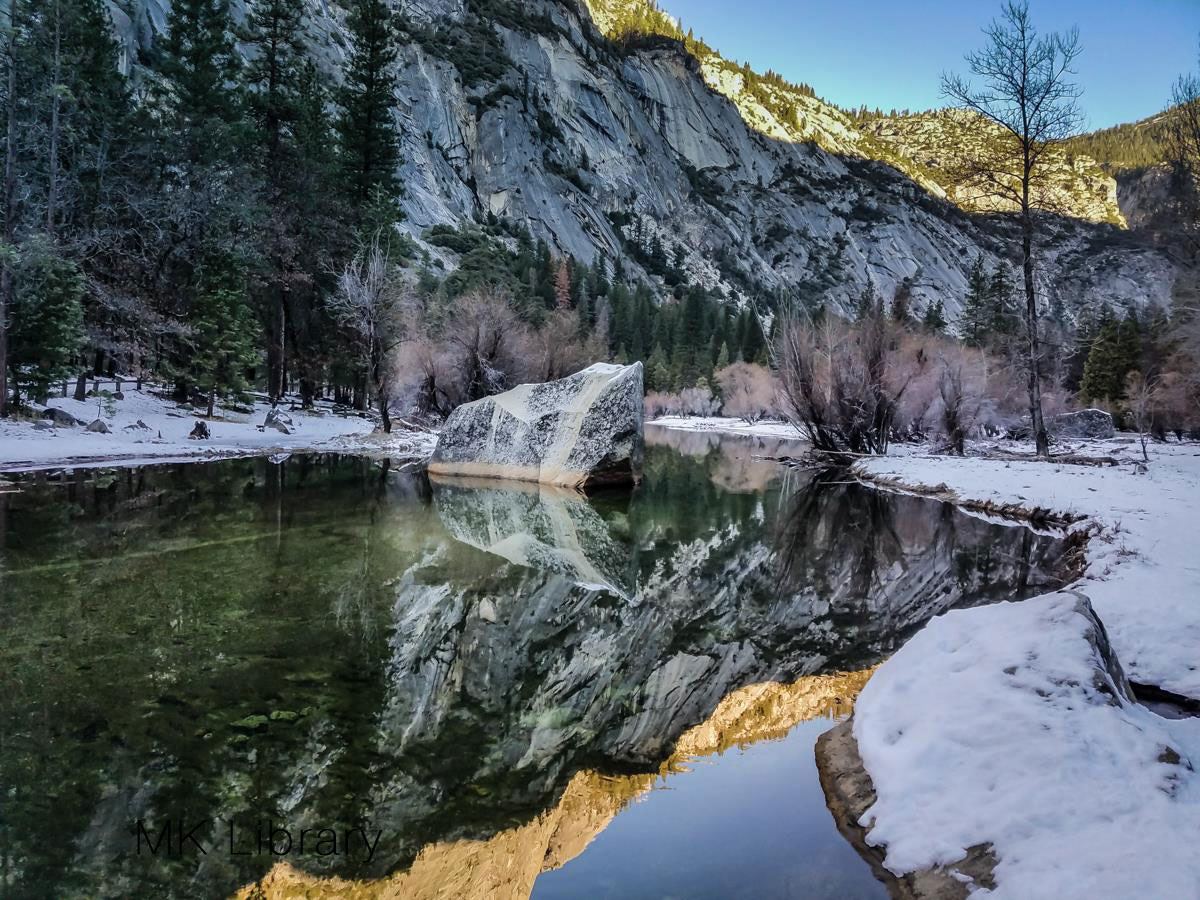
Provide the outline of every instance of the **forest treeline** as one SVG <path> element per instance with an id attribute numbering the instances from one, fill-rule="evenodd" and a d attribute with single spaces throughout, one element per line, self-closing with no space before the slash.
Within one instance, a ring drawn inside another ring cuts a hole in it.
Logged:
<path id="1" fill-rule="evenodd" d="M 752 417 L 770 412 L 781 318 L 776 297 L 758 310 L 696 283 L 679 252 L 636 217 L 617 215 L 629 257 L 655 278 L 653 287 L 625 270 L 619 259 L 584 263 L 554 251 L 515 222 L 484 214 L 474 223 L 429 228 L 420 247 L 393 226 L 403 218 L 393 87 L 401 45 L 412 40 L 456 59 L 465 79 L 487 77 L 484 33 L 467 26 L 458 36 L 406 22 L 383 0 L 351 0 L 345 22 L 348 51 L 338 74 L 324 68 L 296 0 L 251 0 L 244 21 L 234 23 L 227 0 L 176 0 L 161 38 L 137 59 L 125 59 L 102 0 L 13 0 L 0 51 L 4 160 L 0 252 L 0 394 L 7 411 L 71 388 L 82 400 L 88 375 L 118 373 L 170 384 L 177 398 L 210 407 L 262 389 L 274 401 L 291 392 L 306 406 L 322 396 L 362 409 L 374 400 L 386 425 L 391 404 L 432 416 L 520 381 L 559 377 L 598 359 L 644 362 L 647 387 L 665 408 L 715 410 L 724 402 Z M 1075 329 L 1052 307 L 1046 311 L 1048 382 L 1054 389 L 1112 405 L 1127 401 L 1131 372 L 1159 379 L 1181 340 L 1160 312 L 1106 311 Z M 908 281 L 887 298 L 868 291 L 859 303 L 858 320 L 871 320 L 878 305 L 909 347 L 941 348 L 950 329 L 972 347 L 1014 367 L 1020 315 L 1007 267 L 985 271 L 981 259 L 973 267 L 962 317 L 950 323 L 940 302 L 914 310 Z M 698 46 L 697 39 L 647 5 L 653 23 L 623 23 L 630 36 L 652 27 Z M 500 0 L 482 0 L 495 15 L 518 15 Z M 764 91 L 785 83 L 770 72 L 759 79 Z M 819 322 L 825 311 L 815 306 L 804 313 Z"/>
<path id="2" fill-rule="evenodd" d="M 345 23 L 351 47 L 337 82 L 317 62 L 301 5 L 289 0 L 257 0 L 237 25 L 225 0 L 181 0 L 173 2 L 164 37 L 131 68 L 123 58 L 102 0 L 16 0 L 3 49 L 5 168 L 1 297 L 7 317 L 5 372 L 8 405 L 44 397 L 66 379 L 84 392 L 86 374 L 126 373 L 173 384 L 177 397 L 212 405 L 259 387 L 273 399 L 292 389 L 307 403 L 323 393 L 362 408 L 384 383 L 379 357 L 405 344 L 463 345 L 450 332 L 480 291 L 501 295 L 522 328 L 534 334 L 553 325 L 555 339 L 603 357 L 646 361 L 649 385 L 666 391 L 691 386 L 728 362 L 766 359 L 759 318 L 701 287 L 688 287 L 659 241 L 649 236 L 630 249 L 647 268 L 665 276 L 678 302 L 659 303 L 649 287 L 626 277 L 618 262 L 586 265 L 552 251 L 522 228 L 493 218 L 459 229 L 437 225 L 424 235 L 430 247 L 453 254 L 453 272 L 391 228 L 400 219 L 399 144 L 392 92 L 399 45 L 419 32 L 380 0 L 354 0 Z M 395 269 L 367 322 L 345 295 L 347 268 L 385 231 L 386 265 Z M 425 387 L 429 410 L 442 411 L 455 393 Z M 462 353 L 459 368 L 479 367 Z"/>

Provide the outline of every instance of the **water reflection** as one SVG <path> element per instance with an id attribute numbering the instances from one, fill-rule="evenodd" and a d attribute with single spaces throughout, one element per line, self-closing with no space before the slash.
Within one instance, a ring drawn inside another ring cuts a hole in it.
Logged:
<path id="1" fill-rule="evenodd" d="M 647 872 L 628 866 L 631 854 L 623 844 L 598 854 L 588 863 L 593 872 L 558 871 L 584 853 L 630 804 L 658 790 L 686 790 L 692 770 L 716 757 L 768 741 L 782 741 L 802 722 L 814 722 L 816 734 L 850 712 L 854 700 L 873 670 L 845 674 L 810 676 L 792 684 L 762 683 L 741 688 L 722 700 L 708 720 L 680 735 L 674 751 L 654 772 L 607 775 L 590 769 L 575 773 L 556 804 L 519 827 L 507 829 L 484 840 L 462 840 L 425 846 L 409 868 L 375 882 L 320 878 L 282 862 L 256 884 L 243 888 L 238 897 L 288 898 L 299 895 L 423 900 L 442 897 L 482 900 L 501 897 L 554 896 L 595 896 L 624 869 L 625 879 L 617 896 L 629 896 Z M 834 871 L 825 873 L 826 879 L 846 887 L 846 867 L 854 871 L 855 896 L 885 896 L 885 890 L 848 855 L 855 853 L 832 828 L 825 830 Z M 756 823 L 764 830 L 774 829 L 781 818 L 796 818 L 794 800 L 784 783 L 774 788 L 778 803 L 755 803 Z M 667 811 L 648 824 L 659 849 L 679 837 L 693 841 Z M 818 897 L 819 875 L 806 882 L 809 896 Z M 811 748 L 805 748 L 796 763 L 811 767 Z M 742 832 L 754 830 L 755 823 L 743 820 L 737 824 Z M 711 863 L 721 852 L 713 847 L 704 847 Z M 722 842 L 726 835 L 716 828 L 709 841 Z M 738 782 L 733 788 L 743 792 L 746 785 Z M 742 870 L 752 861 L 742 860 Z"/>
<path id="2" fill-rule="evenodd" d="M 0 670 L 6 673 L 0 700 L 0 877 L 7 896 L 217 895 L 259 879 L 280 861 L 268 854 L 138 855 L 135 823 L 208 822 L 196 835 L 209 848 L 223 848 L 228 824 L 285 823 L 290 830 L 367 827 L 384 831 L 377 852 L 286 858 L 305 877 L 387 880 L 452 847 L 483 847 L 532 827 L 567 848 L 566 833 L 547 824 L 582 787 L 624 775 L 653 779 L 686 733 L 712 719 L 742 689 L 872 666 L 930 616 L 950 606 L 1019 593 L 1056 554 L 1052 540 L 964 516 L 940 504 L 793 477 L 786 485 L 741 443 L 722 443 L 687 455 L 661 445 L 648 448 L 646 480 L 639 492 L 584 500 L 491 485 L 438 484 L 358 459 L 296 456 L 277 466 L 260 459 L 22 478 L 22 493 L 2 495 L 4 538 L 0 583 Z M 834 829 L 821 806 L 795 814 Z"/>
<path id="3" fill-rule="evenodd" d="M 635 573 L 628 567 L 629 555 L 610 534 L 608 525 L 580 493 L 550 486 L 439 476 L 432 478 L 436 508 L 444 526 L 456 540 L 520 565 L 563 576 L 581 588 L 609 591 L 628 601 L 636 592 Z"/>

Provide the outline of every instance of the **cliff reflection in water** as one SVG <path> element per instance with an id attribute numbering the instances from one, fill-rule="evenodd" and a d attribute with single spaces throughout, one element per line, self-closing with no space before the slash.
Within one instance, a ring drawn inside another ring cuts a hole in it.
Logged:
<path id="1" fill-rule="evenodd" d="M 11 865 L 5 886 L 13 896 L 121 896 L 151 888 L 162 896 L 222 893 L 258 880 L 273 866 L 270 857 L 150 857 L 133 854 L 133 820 L 214 819 L 212 842 L 230 819 L 283 821 L 295 829 L 366 820 L 386 835 L 375 858 L 292 859 L 293 875 L 395 881 L 397 872 L 434 883 L 471 854 L 527 856 L 567 859 L 631 796 L 655 778 L 689 730 L 721 720 L 722 701 L 768 684 L 812 684 L 811 675 L 871 667 L 929 617 L 951 606 L 1013 596 L 1036 582 L 1057 552 L 1053 540 L 960 514 L 941 504 L 817 481 L 754 458 L 747 443 L 718 441 L 704 448 L 650 447 L 645 484 L 635 493 L 584 498 L 497 485 L 435 484 L 358 460 L 302 456 L 278 466 L 256 460 L 24 479 L 23 494 L 5 495 L 0 666 L 15 675 L 0 699 L 0 785 L 8 790 L 0 831 Z"/>

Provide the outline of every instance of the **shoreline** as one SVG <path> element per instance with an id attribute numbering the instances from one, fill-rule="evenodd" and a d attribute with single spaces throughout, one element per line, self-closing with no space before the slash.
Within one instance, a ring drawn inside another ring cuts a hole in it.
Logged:
<path id="1" fill-rule="evenodd" d="M 152 388 L 137 390 L 129 386 L 120 400 L 53 398 L 31 409 L 36 417 L 47 409 L 75 420 L 77 424 L 50 426 L 45 418 L 0 420 L 0 474 L 14 474 L 53 469 L 81 469 L 211 461 L 250 457 L 272 457 L 303 453 L 338 453 L 379 457 L 424 458 L 432 451 L 436 434 L 400 428 L 387 435 L 377 432 L 375 422 L 368 412 L 346 410 L 323 400 L 310 409 L 302 409 L 289 398 L 275 408 L 284 421 L 281 429 L 265 423 L 273 407 L 260 397 L 249 407 L 218 407 L 212 419 L 186 404 L 177 404 Z M 208 438 L 191 439 L 190 432 L 200 422 L 211 432 Z M 99 420 L 107 430 L 102 432 L 89 431 L 86 424 Z"/>
<path id="2" fill-rule="evenodd" d="M 897 896 L 949 900 L 982 890 L 995 897 L 1068 896 L 1184 896 L 1200 882 L 1200 862 L 1192 851 L 1200 839 L 1200 610 L 1200 564 L 1194 547 L 1200 524 L 1200 442 L 1150 444 L 1150 462 L 1142 462 L 1135 437 L 1063 445 L 1048 462 L 1010 451 L 1030 447 L 978 443 L 967 457 L 934 456 L 926 448 L 895 444 L 890 455 L 856 460 L 852 477 L 873 488 L 942 500 L 962 509 L 1065 533 L 1075 577 L 1058 590 L 1027 599 L 953 611 L 937 617 L 881 665 L 856 703 L 851 719 L 823 737 L 816 751 L 828 803 L 839 829 Z M 657 422 L 685 430 L 722 431 L 719 422 Z M 1176 707 L 1164 711 L 1156 695 Z"/>

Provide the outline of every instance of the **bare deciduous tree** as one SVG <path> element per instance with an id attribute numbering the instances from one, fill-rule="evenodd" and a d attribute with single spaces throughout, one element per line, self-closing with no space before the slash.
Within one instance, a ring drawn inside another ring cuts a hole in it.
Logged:
<path id="1" fill-rule="evenodd" d="M 1180 233 L 1176 236 L 1184 239 L 1193 260 L 1200 249 L 1198 234 L 1200 230 L 1200 76 L 1188 73 L 1177 80 L 1172 91 L 1172 113 L 1169 118 L 1167 157 L 1173 171 L 1174 183 L 1172 193 L 1178 204 L 1180 213 Z"/>
<path id="2" fill-rule="evenodd" d="M 964 57 L 973 75 L 980 80 L 979 86 L 961 75 L 943 75 L 942 91 L 954 102 L 998 126 L 998 138 L 962 162 L 961 178 L 976 189 L 1012 201 L 1019 211 L 1021 227 L 1027 349 L 1027 379 L 1031 424 L 1039 456 L 1049 456 L 1049 441 L 1043 415 L 1041 392 L 1041 351 L 1034 274 L 1035 212 L 1053 207 L 1046 176 L 1047 155 L 1077 132 L 1083 121 L 1078 102 L 1082 90 L 1068 78 L 1081 51 L 1077 30 L 1040 35 L 1032 22 L 1026 0 L 1009 0 L 1002 8 L 1000 17 L 985 28 L 986 47 Z"/>
<path id="3" fill-rule="evenodd" d="M 1128 409 L 1138 433 L 1144 461 L 1148 461 L 1147 444 L 1147 436 L 1151 426 L 1152 410 L 1155 400 L 1159 380 L 1155 378 L 1148 379 L 1139 371 L 1129 372 L 1126 387 L 1126 397 Z"/>
<path id="4" fill-rule="evenodd" d="M 334 319 L 353 337 L 376 393 L 384 431 L 390 433 L 392 427 L 390 409 L 394 370 L 390 356 L 406 335 L 404 315 L 411 300 L 409 287 L 391 261 L 386 244 L 387 237 L 376 231 L 369 244 L 361 248 L 339 275 L 338 290 L 326 301 Z"/>

